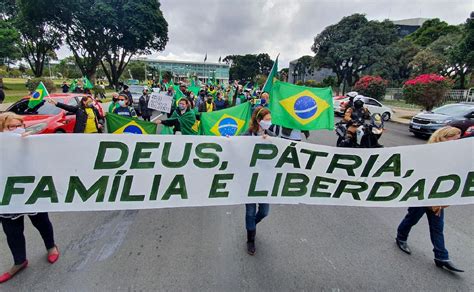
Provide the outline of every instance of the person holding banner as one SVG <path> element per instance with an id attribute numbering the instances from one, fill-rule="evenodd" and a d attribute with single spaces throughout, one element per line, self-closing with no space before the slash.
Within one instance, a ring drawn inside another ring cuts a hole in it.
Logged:
<path id="1" fill-rule="evenodd" d="M 174 111 L 169 119 L 165 120 L 158 120 L 160 119 L 155 120 L 155 124 L 161 124 L 167 127 L 173 127 L 174 134 L 179 131 L 184 135 L 197 135 L 197 132 L 192 128 L 196 122 L 196 116 L 195 112 L 191 108 L 190 101 L 186 98 L 181 98 L 178 103 L 178 108 Z"/>
<path id="2" fill-rule="evenodd" d="M 58 260 L 59 256 L 59 251 L 54 240 L 54 234 L 52 225 L 49 219 L 48 213 L 39 213 L 35 214 L 0 214 L 0 219 L 7 241 L 7 243 L 13 255 L 14 263 L 10 270 L 0 275 L 0 283 L 4 283 L 28 266 L 28 261 L 26 257 L 26 243 L 24 235 L 24 216 L 28 216 L 34 226 L 40 233 L 45 245 L 47 252 L 47 260 L 52 264 Z M 25 136 L 29 135 L 25 131 L 25 126 L 23 121 L 23 117 L 10 112 L 0 114 L 0 132 L 7 132 Z"/>
<path id="3" fill-rule="evenodd" d="M 94 105 L 94 102 L 91 96 L 83 96 L 78 106 L 73 106 L 62 103 L 50 98 L 49 97 L 48 101 L 56 106 L 65 110 L 76 114 L 76 120 L 74 128 L 74 133 L 100 133 L 103 131 L 104 119 L 103 119 Z"/>
<path id="4" fill-rule="evenodd" d="M 444 230 L 444 210 L 442 210 L 448 206 L 435 206 L 431 207 L 409 207 L 407 214 L 398 227 L 396 241 L 397 246 L 404 252 L 411 255 L 411 250 L 407 243 L 408 236 L 411 229 L 414 225 L 416 225 L 423 215 L 426 214 L 428 221 L 431 241 L 433 245 L 434 261 L 437 267 L 446 269 L 455 272 L 465 272 L 458 268 L 450 261 L 448 252 L 445 246 L 443 228 Z M 428 143 L 434 143 L 455 140 L 459 139 L 461 135 L 461 131 L 457 128 L 448 126 L 436 130 L 429 139 Z"/>
<path id="5" fill-rule="evenodd" d="M 257 224 L 263 220 L 269 213 L 270 206 L 266 203 L 259 203 L 257 212 L 257 204 L 253 203 L 254 204 L 246 204 L 246 212 L 245 219 L 247 234 L 247 253 L 250 255 L 255 255 L 256 251 L 255 242 Z M 258 107 L 253 113 L 251 119 L 249 129 L 241 135 L 248 136 L 260 136 L 265 139 L 269 136 L 275 136 L 275 134 L 270 131 L 271 124 L 271 115 L 269 110 L 264 107 Z"/>

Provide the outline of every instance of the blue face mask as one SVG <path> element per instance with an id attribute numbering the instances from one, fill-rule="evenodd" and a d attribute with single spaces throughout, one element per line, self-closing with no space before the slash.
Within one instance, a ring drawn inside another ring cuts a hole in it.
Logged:
<path id="1" fill-rule="evenodd" d="M 182 111 L 186 109 L 187 108 L 183 105 L 179 104 L 178 107 L 178 109 Z"/>
<path id="2" fill-rule="evenodd" d="M 120 106 L 123 106 L 121 107 L 125 106 L 125 101 L 123 100 L 119 100 L 118 102 Z"/>

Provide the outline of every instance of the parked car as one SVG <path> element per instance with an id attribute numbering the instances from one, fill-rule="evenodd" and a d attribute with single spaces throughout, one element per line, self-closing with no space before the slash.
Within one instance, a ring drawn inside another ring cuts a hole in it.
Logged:
<path id="1" fill-rule="evenodd" d="M 76 117 L 74 113 L 70 113 L 44 100 L 34 108 L 30 109 L 28 106 L 29 96 L 21 99 L 10 106 L 7 110 L 15 113 L 24 116 L 24 119 L 26 130 L 35 134 L 62 133 L 73 133 L 74 126 L 76 121 Z M 52 94 L 47 97 L 72 106 L 78 106 L 80 99 L 85 95 L 81 94 L 70 94 L 68 93 L 64 94 Z"/>
<path id="2" fill-rule="evenodd" d="M 376 113 L 381 115 L 384 121 L 389 121 L 393 115 L 393 111 L 391 108 L 384 105 L 375 99 L 368 97 L 357 97 L 353 100 L 362 99 L 364 102 L 364 106 L 369 110 L 371 114 L 376 114 Z M 337 115 L 341 116 L 344 114 L 346 106 L 350 98 L 347 97 L 343 99 L 334 100 L 334 110 Z"/>
<path id="3" fill-rule="evenodd" d="M 474 137 L 474 119 L 470 118 L 472 119 L 458 120 L 456 120 L 449 123 L 447 124 L 450 126 L 456 127 L 460 129 L 461 131 L 461 137 Z"/>
<path id="4" fill-rule="evenodd" d="M 129 88 L 129 90 L 132 95 L 133 105 L 133 107 L 136 111 L 138 115 L 139 113 L 139 98 L 142 96 L 144 87 L 143 85 L 130 85 Z"/>
<path id="5" fill-rule="evenodd" d="M 430 112 L 423 112 L 414 116 L 410 122 L 409 129 L 415 136 L 422 137 L 428 137 L 435 131 L 440 128 L 449 124 L 459 127 L 464 133 L 468 128 L 474 119 L 474 103 L 457 103 L 455 104 L 450 104 L 439 107 Z"/>

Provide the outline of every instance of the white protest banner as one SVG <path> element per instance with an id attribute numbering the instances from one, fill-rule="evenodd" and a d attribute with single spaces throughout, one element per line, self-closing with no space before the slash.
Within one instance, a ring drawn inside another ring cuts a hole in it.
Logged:
<path id="1" fill-rule="evenodd" d="M 164 93 L 160 93 L 155 92 L 151 93 L 150 98 L 148 104 L 148 108 L 150 108 L 159 111 L 169 113 L 171 112 L 172 101 L 172 97 Z"/>
<path id="2" fill-rule="evenodd" d="M 341 205 L 346 206 L 385 207 L 456 205 L 474 204 L 474 138 L 433 144 L 375 149 L 356 149 L 338 148 L 274 138 L 250 137 L 233 137 L 150 135 L 75 134 L 30 136 L 25 138 L 13 135 L 0 134 L 1 165 L 0 170 L 0 213 L 20 213 L 24 212 L 114 210 L 226 205 L 253 203 Z"/>

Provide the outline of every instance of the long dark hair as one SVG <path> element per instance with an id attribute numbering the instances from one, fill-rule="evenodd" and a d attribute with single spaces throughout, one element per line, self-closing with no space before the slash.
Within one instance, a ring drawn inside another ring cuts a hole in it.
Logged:
<path id="1" fill-rule="evenodd" d="M 248 131 L 250 131 L 252 133 L 257 133 L 259 128 L 259 121 L 261 121 L 267 114 L 271 114 L 270 113 L 269 109 L 262 106 L 258 106 L 254 111 L 251 118 L 250 125 Z"/>

